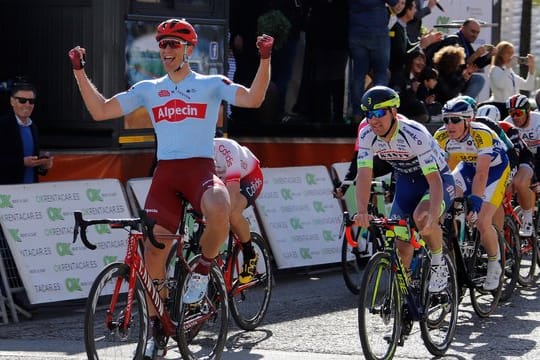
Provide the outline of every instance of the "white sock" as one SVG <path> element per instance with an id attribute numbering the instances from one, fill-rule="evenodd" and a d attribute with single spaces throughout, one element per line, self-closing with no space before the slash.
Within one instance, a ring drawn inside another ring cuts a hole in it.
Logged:
<path id="1" fill-rule="evenodd" d="M 441 264 L 442 260 L 443 253 L 442 252 L 437 254 L 432 254 L 431 263 L 432 266 L 437 266 Z"/>
<path id="2" fill-rule="evenodd" d="M 532 223 L 532 213 L 533 215 L 532 209 L 528 209 L 530 210 L 523 210 L 522 215 L 522 219 L 523 223 L 527 222 Z"/>

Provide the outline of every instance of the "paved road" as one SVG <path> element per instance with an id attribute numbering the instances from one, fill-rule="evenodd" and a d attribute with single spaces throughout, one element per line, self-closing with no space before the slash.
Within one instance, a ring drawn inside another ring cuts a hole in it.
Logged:
<path id="1" fill-rule="evenodd" d="M 291 271 L 279 272 L 267 318 L 260 328 L 252 332 L 242 332 L 232 324 L 223 359 L 248 360 L 270 359 L 275 360 L 296 359 L 325 360 L 363 359 L 357 329 L 356 299 L 345 287 L 339 271 L 335 269 L 299 273 Z M 519 289 L 509 303 L 501 306 L 495 315 L 487 319 L 478 319 L 466 297 L 461 307 L 455 340 L 445 359 L 516 359 L 526 357 L 530 359 L 540 359 L 540 305 L 538 288 L 528 289 Z M 86 359 L 82 338 L 83 309 L 80 302 L 59 306 L 43 306 L 34 310 L 34 319 L 24 319 L 18 324 L 0 325 L 0 359 Z M 432 358 L 423 345 L 416 323 L 412 334 L 403 347 L 398 348 L 395 359 L 421 359 Z M 181 359 L 177 349 L 171 345 L 166 359 Z"/>

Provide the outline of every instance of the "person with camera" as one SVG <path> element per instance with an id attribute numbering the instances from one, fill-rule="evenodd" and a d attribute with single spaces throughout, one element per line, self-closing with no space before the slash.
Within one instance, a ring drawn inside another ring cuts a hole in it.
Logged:
<path id="1" fill-rule="evenodd" d="M 33 85 L 27 82 L 15 82 L 11 89 L 10 104 L 12 108 L 12 112 L 0 118 L 0 127 L 3 132 L 3 140 L 0 144 L 0 160 L 3 165 L 3 170 L 0 174 L 0 184 L 26 184 L 38 182 L 38 175 L 45 175 L 53 165 L 53 158 L 47 154 L 40 156 L 37 127 L 30 117 L 35 107 L 37 91 Z"/>
<path id="2" fill-rule="evenodd" d="M 518 57 L 514 56 L 514 48 L 513 44 L 507 41 L 501 41 L 495 47 L 496 51 L 488 75 L 491 93 L 491 96 L 488 101 L 492 104 L 498 107 L 502 118 L 506 117 L 508 113 L 506 106 L 506 102 L 509 97 L 518 93 L 522 90 L 533 91 L 535 88 L 535 56 L 529 53 L 526 57 Z M 514 72 L 512 68 L 517 62 L 528 66 L 528 73 L 525 79 Z"/>

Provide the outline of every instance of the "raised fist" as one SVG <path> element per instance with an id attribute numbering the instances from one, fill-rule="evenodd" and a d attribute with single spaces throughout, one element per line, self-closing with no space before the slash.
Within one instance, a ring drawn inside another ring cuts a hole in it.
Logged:
<path id="1" fill-rule="evenodd" d="M 86 63 L 85 58 L 85 49 L 80 47 L 81 46 L 76 46 L 75 48 L 71 49 L 68 53 L 68 55 L 72 63 L 73 69 L 78 70 L 79 70 L 83 69 Z"/>
<path id="2" fill-rule="evenodd" d="M 262 59 L 268 59 L 271 55 L 274 39 L 273 37 L 269 35 L 263 34 L 262 36 L 258 36 L 257 39 L 256 45 L 259 50 L 261 60 Z"/>

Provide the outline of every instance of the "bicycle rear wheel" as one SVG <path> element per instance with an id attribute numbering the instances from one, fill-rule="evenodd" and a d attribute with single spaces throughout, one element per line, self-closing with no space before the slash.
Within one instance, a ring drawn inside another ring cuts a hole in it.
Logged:
<path id="1" fill-rule="evenodd" d="M 146 345 L 148 324 L 148 318 L 145 294 L 137 280 L 131 311 L 126 323 L 127 292 L 129 283 L 129 266 L 119 263 L 114 263 L 107 266 L 96 278 L 90 290 L 86 306 L 85 315 L 84 340 L 88 359 L 96 360 L 101 359 L 142 359 Z M 118 283 L 119 291 L 115 294 L 114 289 Z M 113 301 L 116 305 L 111 308 Z"/>
<path id="2" fill-rule="evenodd" d="M 503 274 L 501 274 L 501 281 L 499 285 L 495 290 L 487 291 L 483 289 L 483 284 L 486 278 L 488 257 L 486 251 L 480 242 L 479 232 L 475 228 L 473 236 L 475 240 L 475 249 L 473 255 L 466 260 L 469 274 L 472 285 L 470 288 L 470 294 L 472 306 L 479 317 L 488 317 L 495 311 L 498 305 L 502 290 L 502 280 Z M 505 269 L 505 257 L 504 240 L 498 231 L 498 238 L 499 253 L 501 254 L 500 264 L 502 269 Z"/>
<path id="3" fill-rule="evenodd" d="M 503 241 L 505 252 L 505 266 L 503 270 L 502 288 L 501 292 L 500 301 L 506 301 L 510 299 L 515 289 L 520 274 L 521 264 L 520 266 L 521 258 L 520 254 L 521 248 L 519 235 L 517 232 L 517 228 L 512 218 L 505 215 L 503 231 Z"/>
<path id="4" fill-rule="evenodd" d="M 359 294 L 363 271 L 369 259 L 369 257 L 367 253 L 362 256 L 361 251 L 358 246 L 353 247 L 349 244 L 345 235 L 343 237 L 341 252 L 341 262 L 342 272 L 346 286 L 355 295 Z M 365 232 L 364 229 L 356 228 L 354 237 L 356 242 L 361 242 L 361 236 L 366 236 L 365 241 L 369 242 L 370 240 L 371 232 Z M 366 251 L 370 248 L 366 247 Z"/>
<path id="5" fill-rule="evenodd" d="M 177 336 L 177 341 L 179 349 L 183 359 L 189 360 L 200 359 L 219 359 L 223 351 L 226 340 L 228 328 L 228 312 L 227 295 L 224 281 L 220 270 L 215 263 L 211 266 L 207 295 L 200 302 L 193 304 L 183 304 L 182 299 L 186 288 L 188 276 L 187 275 L 182 286 L 182 291 L 177 291 L 177 304 L 179 304 L 178 311 L 174 318 L 178 319 Z"/>
<path id="6" fill-rule="evenodd" d="M 532 286 L 535 282 L 536 260 L 538 256 L 538 238 L 534 233 L 531 237 L 521 238 L 520 241 L 520 254 L 521 258 L 520 263 L 520 268 L 518 280 L 519 284 L 523 286 Z"/>
<path id="7" fill-rule="evenodd" d="M 457 323 L 459 298 L 457 273 L 453 261 L 449 254 L 445 252 L 444 259 L 448 268 L 448 286 L 441 292 L 432 294 L 428 292 L 430 273 L 430 265 L 428 261 L 425 262 L 422 285 L 422 306 L 425 312 L 424 316 L 420 321 L 421 336 L 428 351 L 435 356 L 441 356 L 445 354 L 453 340 Z"/>
<path id="8" fill-rule="evenodd" d="M 231 270 L 226 276 L 231 276 L 227 281 L 232 287 L 228 294 L 231 314 L 238 326 L 244 330 L 253 330 L 260 324 L 266 314 L 271 296 L 273 279 L 269 252 L 265 242 L 259 234 L 252 232 L 251 239 L 253 247 L 258 257 L 256 274 L 253 280 L 246 284 L 240 284 L 238 279 L 243 263 L 243 255 L 240 247 L 235 247 L 232 256 L 226 261 L 232 261 L 232 264 L 226 264 L 227 268 Z"/>
<path id="9" fill-rule="evenodd" d="M 358 312 L 359 334 L 364 356 L 368 359 L 391 359 L 395 353 L 397 345 L 400 339 L 401 323 L 401 299 L 396 278 L 392 275 L 391 260 L 389 253 L 377 252 L 369 261 L 364 274 L 362 285 L 362 291 L 359 297 Z"/>

